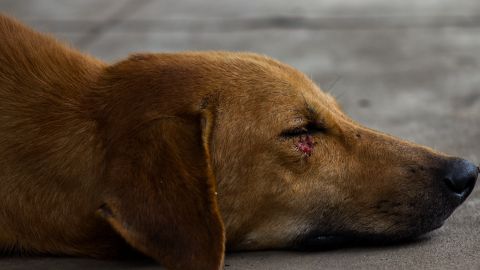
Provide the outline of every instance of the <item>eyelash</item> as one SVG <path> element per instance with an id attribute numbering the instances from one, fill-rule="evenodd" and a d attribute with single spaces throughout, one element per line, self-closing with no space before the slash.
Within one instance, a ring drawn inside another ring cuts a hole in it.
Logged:
<path id="1" fill-rule="evenodd" d="M 327 130 L 326 129 L 325 127 L 317 124 L 312 123 L 308 123 L 307 125 L 289 130 L 282 132 L 281 136 L 285 138 L 291 138 L 306 135 L 310 135 L 318 133 L 323 133 Z"/>

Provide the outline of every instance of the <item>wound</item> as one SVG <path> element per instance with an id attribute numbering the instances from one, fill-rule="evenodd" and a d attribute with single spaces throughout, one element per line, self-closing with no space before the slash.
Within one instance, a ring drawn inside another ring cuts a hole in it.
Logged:
<path id="1" fill-rule="evenodd" d="M 315 145 L 316 144 L 314 141 L 313 137 L 311 135 L 307 135 L 305 136 L 301 136 L 295 144 L 295 148 L 302 153 L 307 156 L 311 156 L 312 153 Z"/>

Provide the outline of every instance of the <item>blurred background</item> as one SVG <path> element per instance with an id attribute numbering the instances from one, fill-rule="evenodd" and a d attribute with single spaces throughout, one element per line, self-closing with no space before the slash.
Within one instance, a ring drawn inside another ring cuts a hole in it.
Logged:
<path id="1" fill-rule="evenodd" d="M 18 18 L 38 30 L 50 33 L 85 52 L 109 62 L 113 62 L 126 57 L 133 52 L 168 52 L 188 50 L 217 50 L 250 51 L 271 56 L 289 64 L 306 73 L 325 90 L 333 93 L 351 117 L 366 125 L 480 163 L 480 1 L 476 0 L 389 0 L 300 0 L 290 1 L 260 0 L 254 1 L 210 0 L 0 0 L 0 11 Z M 398 269 L 480 269 L 480 195 L 478 187 L 468 201 L 449 219 L 444 227 L 431 234 L 429 240 L 407 246 L 355 248 L 329 252 L 311 253 L 273 252 L 237 253 L 227 256 L 227 269 Z M 103 269 L 110 267 L 133 268 L 138 266 L 85 260 L 56 258 L 42 261 L 48 270 L 52 263 L 66 267 L 85 267 Z M 13 259 L 0 261 L 0 266 L 23 267 L 41 267 L 40 260 Z"/>

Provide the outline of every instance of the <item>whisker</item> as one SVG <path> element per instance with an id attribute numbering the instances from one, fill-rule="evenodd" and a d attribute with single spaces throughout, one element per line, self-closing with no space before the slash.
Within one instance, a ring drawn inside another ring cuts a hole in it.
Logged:
<path id="1" fill-rule="evenodd" d="M 342 77 L 342 75 L 337 75 L 337 76 L 333 82 L 331 83 L 330 84 L 326 89 L 325 91 L 330 94 L 336 84 Z"/>

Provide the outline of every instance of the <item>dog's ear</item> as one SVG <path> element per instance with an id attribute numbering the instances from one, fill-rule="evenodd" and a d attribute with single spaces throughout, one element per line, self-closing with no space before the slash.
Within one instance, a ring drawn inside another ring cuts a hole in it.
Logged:
<path id="1" fill-rule="evenodd" d="M 150 121 L 126 137 L 107 154 L 108 166 L 108 191 L 105 196 L 105 204 L 99 208 L 99 212 L 125 240 L 135 248 L 152 257 L 169 269 L 223 269 L 225 234 L 216 199 L 216 185 L 210 162 L 208 141 L 212 124 L 212 116 L 203 111 L 199 116 L 163 117 Z"/>

